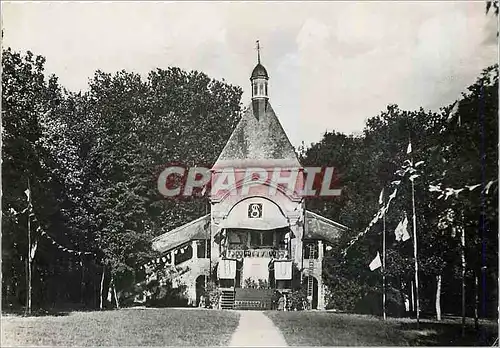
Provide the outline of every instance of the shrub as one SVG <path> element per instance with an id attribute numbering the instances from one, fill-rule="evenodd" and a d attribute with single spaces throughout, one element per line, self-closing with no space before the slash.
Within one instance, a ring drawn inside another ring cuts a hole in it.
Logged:
<path id="1" fill-rule="evenodd" d="M 214 280 L 210 280 L 206 285 L 204 293 L 204 295 L 206 298 L 207 303 L 207 307 L 210 308 L 217 309 L 219 306 L 219 302 L 222 295 L 222 291 L 219 289 L 218 285 Z"/>
<path id="2" fill-rule="evenodd" d="M 292 291 L 288 296 L 288 305 L 290 310 L 302 310 L 307 309 L 308 302 L 307 297 L 307 292 L 306 287 L 302 286 L 300 287 L 292 290 Z"/>
<path id="3" fill-rule="evenodd" d="M 163 284 L 156 280 L 153 280 L 146 284 L 146 292 L 150 294 L 147 298 L 145 305 L 148 307 L 184 307 L 188 305 L 188 301 L 185 293 L 186 291 L 186 285 L 180 285 L 174 288 L 169 280 L 163 282 Z"/>

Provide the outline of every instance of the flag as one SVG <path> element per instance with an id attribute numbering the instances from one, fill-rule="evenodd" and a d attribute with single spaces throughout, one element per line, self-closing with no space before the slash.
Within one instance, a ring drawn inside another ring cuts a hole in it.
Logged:
<path id="1" fill-rule="evenodd" d="M 384 188 L 383 188 L 380 193 L 379 200 L 379 205 L 382 205 L 383 204 L 383 200 Z"/>
<path id="2" fill-rule="evenodd" d="M 370 270 L 373 271 L 377 269 L 382 266 L 381 260 L 379 252 L 377 252 L 377 254 L 375 258 L 373 260 L 369 265 Z"/>
<path id="3" fill-rule="evenodd" d="M 487 185 L 486 185 L 484 189 L 486 194 L 488 194 L 491 187 L 494 183 L 496 181 L 489 181 Z"/>
<path id="4" fill-rule="evenodd" d="M 30 254 L 30 261 L 32 261 L 34 259 L 38 244 L 38 240 L 34 240 L 36 241 L 31 245 Z"/>
<path id="5" fill-rule="evenodd" d="M 111 302 L 112 298 L 112 288 L 113 287 L 109 286 L 107 297 L 107 301 L 110 302 Z"/>
<path id="6" fill-rule="evenodd" d="M 411 237 L 410 236 L 407 229 L 408 223 L 407 217 L 405 216 L 403 220 L 400 221 L 395 230 L 395 236 L 397 241 L 405 241 L 409 239 Z"/>
<path id="7" fill-rule="evenodd" d="M 406 216 L 405 216 L 403 224 L 403 231 L 402 240 L 403 242 L 411 238 L 407 228 L 408 224 L 408 220 Z"/>
<path id="8" fill-rule="evenodd" d="M 407 148 L 407 154 L 410 154 L 412 151 L 412 146 L 410 141 Z"/>
<path id="9" fill-rule="evenodd" d="M 452 108 L 449 113 L 446 121 L 449 123 L 449 121 L 450 123 L 456 114 L 457 114 L 459 106 L 459 101 L 455 102 Z"/>

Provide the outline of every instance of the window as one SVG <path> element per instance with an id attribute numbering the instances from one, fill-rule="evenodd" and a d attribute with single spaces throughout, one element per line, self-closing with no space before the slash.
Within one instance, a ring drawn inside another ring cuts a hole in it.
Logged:
<path id="1" fill-rule="evenodd" d="M 319 255 L 318 254 L 318 247 L 317 242 L 309 242 L 304 244 L 304 258 L 307 259 L 317 259 Z"/>
<path id="2" fill-rule="evenodd" d="M 268 91 L 268 86 L 266 82 L 264 86 L 265 86 L 265 94 L 267 97 Z"/>
<path id="3" fill-rule="evenodd" d="M 262 95 L 263 95 L 264 91 L 263 90 L 263 85 L 261 82 L 259 85 L 259 94 Z"/>
<path id="4" fill-rule="evenodd" d="M 191 243 L 189 243 L 177 248 L 174 252 L 174 264 L 177 265 L 183 262 L 187 261 L 191 259 L 193 255 L 193 249 L 191 245 Z"/>
<path id="5" fill-rule="evenodd" d="M 263 247 L 268 248 L 273 247 L 274 244 L 274 240 L 273 231 L 250 231 L 250 247 L 253 248 L 258 248 Z"/>
<path id="6" fill-rule="evenodd" d="M 210 256 L 210 242 L 209 242 L 205 240 L 200 240 L 196 242 L 198 243 L 197 247 L 197 257 L 200 258 L 209 258 Z"/>
<path id="7" fill-rule="evenodd" d="M 250 247 L 253 248 L 260 247 L 261 245 L 261 236 L 260 232 L 256 231 L 250 231 Z"/>
<path id="8" fill-rule="evenodd" d="M 273 232 L 271 231 L 261 232 L 262 240 L 262 245 L 265 246 L 272 247 L 273 245 Z"/>
<path id="9" fill-rule="evenodd" d="M 257 95 L 257 84 L 254 84 L 253 89 L 253 95 Z"/>

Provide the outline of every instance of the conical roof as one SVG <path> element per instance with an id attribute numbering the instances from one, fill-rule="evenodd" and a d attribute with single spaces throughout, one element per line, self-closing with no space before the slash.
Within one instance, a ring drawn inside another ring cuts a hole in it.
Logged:
<path id="1" fill-rule="evenodd" d="M 252 102 L 243 113 L 242 117 L 234 130 L 216 162 L 213 168 L 221 168 L 231 166 L 239 167 L 256 166 L 274 166 L 294 168 L 299 168 L 301 167 L 293 147 L 288 138 L 269 102 L 267 101 L 261 101 L 257 103 Z"/>

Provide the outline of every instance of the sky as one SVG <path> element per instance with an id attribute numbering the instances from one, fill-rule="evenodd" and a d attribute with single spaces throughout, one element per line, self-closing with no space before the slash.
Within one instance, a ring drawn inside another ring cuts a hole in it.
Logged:
<path id="1" fill-rule="evenodd" d="M 153 69 L 174 66 L 187 70 L 197 70 L 243 88 L 243 105 L 250 102 L 250 74 L 256 63 L 255 41 L 260 40 L 262 62 L 269 74 L 269 99 L 293 146 L 319 141 L 326 130 L 357 134 L 362 132 L 366 119 L 377 115 L 392 102 L 407 110 L 421 108 L 436 110 L 455 101 L 486 67 L 498 61 L 497 26 L 494 16 L 485 14 L 485 1 L 434 2 L 422 1 L 272 2 L 2 2 L 3 46 L 19 51 L 29 50 L 46 57 L 46 72 L 57 75 L 61 84 L 73 91 L 85 90 L 89 80 L 97 69 L 112 73 L 123 69 L 145 75 Z"/>

